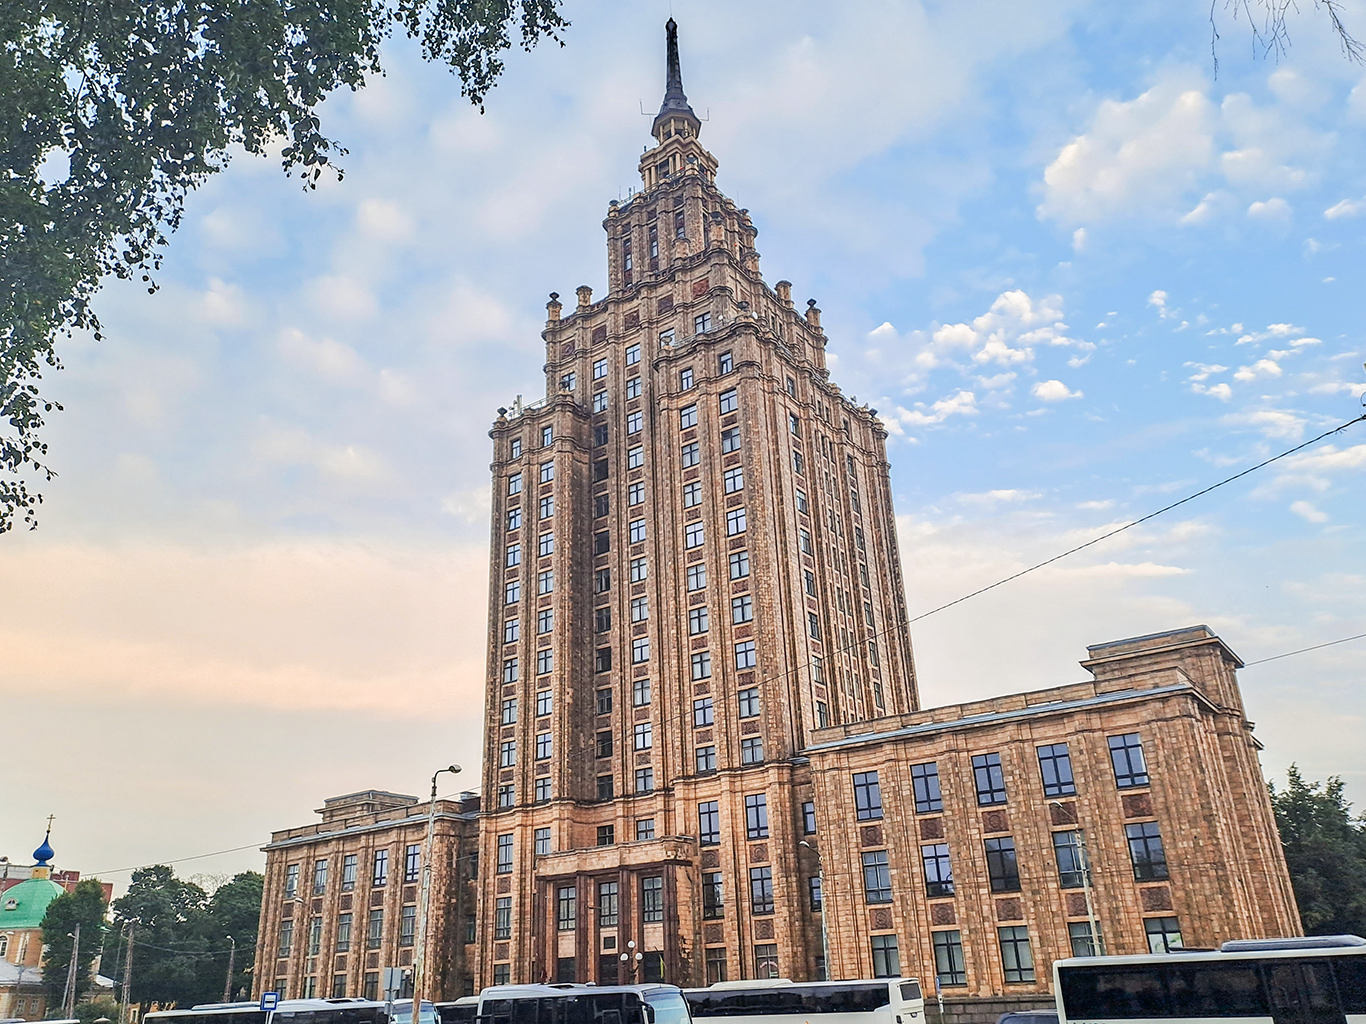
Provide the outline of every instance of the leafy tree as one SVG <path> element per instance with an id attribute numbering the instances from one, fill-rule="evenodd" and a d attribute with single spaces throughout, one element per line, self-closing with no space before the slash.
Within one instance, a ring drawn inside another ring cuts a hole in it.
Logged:
<path id="1" fill-rule="evenodd" d="M 110 995 L 100 995 L 76 1005 L 75 1010 L 75 1017 L 83 1024 L 91 1024 L 101 1018 L 106 1018 L 112 1021 L 118 1021 L 120 1012 L 118 1002 Z"/>
<path id="2" fill-rule="evenodd" d="M 341 87 L 357 90 L 381 70 L 379 46 L 396 28 L 419 40 L 425 59 L 445 61 L 459 77 L 463 94 L 480 107 L 504 68 L 500 55 L 516 40 L 525 50 L 567 27 L 556 0 L 35 0 L 0 4 L 0 358 L 0 483 L 0 533 L 21 519 L 34 529 L 40 494 L 28 488 L 28 478 L 51 479 L 46 444 L 39 438 L 45 415 L 61 407 L 39 387 L 43 369 L 60 367 L 54 339 L 75 330 L 102 331 L 89 303 L 103 277 L 140 278 L 150 290 L 170 233 L 180 224 L 187 194 L 227 163 L 230 146 L 258 155 L 279 144 L 283 167 L 313 185 L 345 150 L 323 133 L 317 107 L 328 94 Z"/>
<path id="3" fill-rule="evenodd" d="M 88 879 L 79 882 L 73 891 L 62 894 L 50 903 L 41 924 L 44 943 L 43 974 L 49 1005 L 59 1005 L 63 995 L 72 958 L 76 925 L 80 924 L 80 943 L 76 953 L 76 1001 L 80 1001 L 91 985 L 91 968 L 100 948 L 103 934 L 107 926 L 105 920 L 107 906 L 99 881 Z"/>
<path id="4" fill-rule="evenodd" d="M 218 952 L 201 960 L 202 1000 L 221 998 L 228 964 L 229 937 L 236 942 L 237 953 L 231 991 L 251 990 L 251 977 L 264 885 L 264 876 L 256 872 L 242 872 L 217 888 L 210 899 L 206 913 L 205 933 L 210 949 Z"/>
<path id="5" fill-rule="evenodd" d="M 1325 784 L 1305 782 L 1297 766 L 1290 766 L 1284 792 L 1271 785 L 1272 802 L 1301 919 L 1307 934 L 1366 934 L 1366 817 L 1352 815 L 1351 804 L 1344 799 L 1342 778 L 1330 777 Z"/>

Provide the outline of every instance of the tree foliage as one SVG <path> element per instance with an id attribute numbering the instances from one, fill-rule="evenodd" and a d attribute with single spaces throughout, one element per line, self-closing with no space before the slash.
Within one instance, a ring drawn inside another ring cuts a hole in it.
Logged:
<path id="1" fill-rule="evenodd" d="M 0 533 L 22 520 L 33 529 L 41 496 L 27 481 L 52 477 L 41 432 L 45 415 L 61 407 L 39 386 L 45 368 L 59 368 L 56 337 L 77 330 L 101 331 L 90 301 L 104 277 L 140 278 L 151 292 L 167 239 L 181 221 L 187 194 L 226 164 L 233 145 L 258 155 L 280 144 L 283 167 L 312 186 L 345 150 L 323 133 L 317 107 L 329 93 L 344 87 L 356 90 L 381 70 L 379 45 L 397 29 L 419 40 L 426 59 L 445 62 L 458 75 L 462 93 L 480 107 L 503 70 L 502 54 L 515 43 L 526 49 L 568 27 L 556 0 L 36 0 L 0 4 L 0 365 L 0 476 Z"/>
<path id="2" fill-rule="evenodd" d="M 1305 782 L 1297 766 L 1289 767 L 1286 787 L 1282 792 L 1271 786 L 1272 802 L 1302 923 L 1307 934 L 1366 934 L 1366 817 L 1354 816 L 1343 794 L 1343 783 L 1340 777 L 1330 777 L 1325 784 Z"/>
<path id="3" fill-rule="evenodd" d="M 41 925 L 44 945 L 43 978 L 49 1005 L 59 1006 L 64 992 L 74 947 L 76 954 L 76 1001 L 80 1002 L 90 988 L 92 965 L 99 952 L 106 927 L 106 906 L 100 882 L 88 879 L 78 882 L 74 890 L 60 895 L 49 904 Z M 80 924 L 80 945 L 75 947 L 74 936 L 76 924 Z"/>
<path id="4" fill-rule="evenodd" d="M 232 992 L 251 987 L 248 971 L 253 959 L 264 878 L 258 872 L 240 872 L 210 895 L 196 883 L 176 878 L 170 867 L 159 865 L 134 871 L 128 893 L 114 902 L 115 926 L 120 930 L 122 956 L 126 956 L 127 927 L 133 926 L 131 996 L 132 1002 L 188 1005 L 222 999 L 232 939 L 236 942 L 237 953 Z"/>

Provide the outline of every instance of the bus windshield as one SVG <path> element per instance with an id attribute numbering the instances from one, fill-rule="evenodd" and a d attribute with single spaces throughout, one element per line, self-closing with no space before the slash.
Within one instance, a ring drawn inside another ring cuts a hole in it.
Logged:
<path id="1" fill-rule="evenodd" d="M 654 1024 L 692 1024 L 687 1003 L 680 991 L 659 990 L 645 993 L 644 998 L 647 1004 L 653 1009 Z"/>

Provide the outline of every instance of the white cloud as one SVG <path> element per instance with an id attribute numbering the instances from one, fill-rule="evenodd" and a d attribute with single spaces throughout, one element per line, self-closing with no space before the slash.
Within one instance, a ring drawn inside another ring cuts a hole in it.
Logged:
<path id="1" fill-rule="evenodd" d="M 361 202 L 357 209 L 356 216 L 357 225 L 364 236 L 371 239 L 392 242 L 406 241 L 414 236 L 414 220 L 396 201 L 371 198 Z"/>
<path id="2" fill-rule="evenodd" d="M 961 354 L 977 365 L 992 364 L 1010 366 L 1031 362 L 1035 357 L 1035 346 L 1074 347 L 1084 352 L 1094 349 L 1093 344 L 1072 338 L 1066 334 L 1067 326 L 1062 320 L 1062 298 L 1056 294 L 1033 298 L 1019 288 L 1000 293 L 988 311 L 968 323 L 943 324 L 933 330 L 928 344 L 923 342 L 915 358 L 916 367 L 922 372 L 944 365 L 959 365 L 955 358 Z M 871 335 L 879 341 L 885 341 L 890 324 L 885 324 Z"/>
<path id="3" fill-rule="evenodd" d="M 1254 201 L 1249 207 L 1247 212 L 1249 217 L 1256 219 L 1268 221 L 1284 221 L 1289 219 L 1293 212 L 1291 207 L 1283 198 L 1273 197 L 1265 201 Z"/>
<path id="4" fill-rule="evenodd" d="M 1208 386 L 1196 382 L 1191 385 L 1192 393 L 1210 396 L 1226 402 L 1232 398 L 1232 390 L 1229 384 L 1222 382 Z"/>
<path id="5" fill-rule="evenodd" d="M 1324 211 L 1323 217 L 1328 220 L 1344 219 L 1354 217 L 1366 211 L 1366 197 L 1360 200 L 1344 199 L 1335 204 Z"/>
<path id="6" fill-rule="evenodd" d="M 1002 503 L 1018 503 L 1035 500 L 1041 497 L 1041 492 L 1016 489 L 998 489 L 984 492 L 955 494 L 954 498 L 961 503 L 976 505 L 992 505 Z"/>
<path id="7" fill-rule="evenodd" d="M 1059 380 L 1054 379 L 1034 384 L 1030 392 L 1039 400 L 1047 402 L 1054 402 L 1083 397 L 1083 393 L 1079 390 L 1074 391 Z"/>
<path id="8" fill-rule="evenodd" d="M 1192 73 L 1183 71 L 1166 74 L 1165 79 L 1131 101 L 1102 100 L 1085 132 L 1063 147 L 1043 174 L 1043 199 L 1037 215 L 1067 224 L 1082 224 L 1123 217 L 1142 216 L 1156 209 L 1172 213 L 1211 165 L 1214 157 L 1213 123 L 1215 111 L 1204 93 L 1204 84 Z"/>
<path id="9" fill-rule="evenodd" d="M 941 423 L 952 416 L 959 415 L 970 416 L 977 415 L 979 411 L 974 393 L 961 389 L 954 394 L 937 401 L 927 408 L 924 403 L 915 403 L 915 408 L 910 410 L 897 406 L 891 416 L 902 425 L 911 427 L 924 426 Z"/>
<path id="10" fill-rule="evenodd" d="M 1241 367 L 1234 375 L 1234 379 L 1243 382 L 1251 381 L 1260 376 L 1278 377 L 1282 375 L 1282 370 L 1278 363 L 1271 359 L 1261 359 L 1250 365 Z"/>
<path id="11" fill-rule="evenodd" d="M 309 337 L 297 328 L 288 328 L 281 332 L 278 345 L 281 355 L 288 361 L 309 371 L 329 383 L 338 384 L 358 384 L 367 371 L 364 361 L 353 348 L 330 337 L 315 339 Z"/>
<path id="12" fill-rule="evenodd" d="M 1221 423 L 1231 426 L 1243 426 L 1258 429 L 1265 437 L 1281 440 L 1299 440 L 1303 435 L 1307 421 L 1301 416 L 1286 410 L 1260 410 L 1243 413 L 1228 414 L 1221 418 Z"/>
<path id="13" fill-rule="evenodd" d="M 1289 506 L 1291 511 L 1312 523 L 1319 523 L 1326 522 L 1329 517 L 1309 502 L 1304 500 L 1297 500 Z"/>

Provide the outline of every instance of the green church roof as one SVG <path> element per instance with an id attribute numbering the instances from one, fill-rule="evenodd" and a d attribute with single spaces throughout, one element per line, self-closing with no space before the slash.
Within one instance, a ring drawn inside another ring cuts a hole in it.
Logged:
<path id="1" fill-rule="evenodd" d="M 50 903 L 66 891 L 51 879 L 31 878 L 0 892 L 0 931 L 39 928 Z"/>

